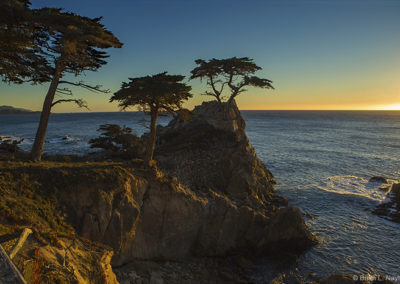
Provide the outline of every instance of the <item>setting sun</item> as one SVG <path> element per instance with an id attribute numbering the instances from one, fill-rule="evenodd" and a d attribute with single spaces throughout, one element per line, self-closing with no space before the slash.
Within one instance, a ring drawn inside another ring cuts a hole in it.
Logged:
<path id="1" fill-rule="evenodd" d="M 400 103 L 397 104 L 385 105 L 383 105 L 377 106 L 376 109 L 381 110 L 400 110 Z"/>

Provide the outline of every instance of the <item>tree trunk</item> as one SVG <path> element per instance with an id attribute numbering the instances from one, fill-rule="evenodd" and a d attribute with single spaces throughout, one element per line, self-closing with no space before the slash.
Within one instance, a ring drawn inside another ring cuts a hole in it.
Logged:
<path id="1" fill-rule="evenodd" d="M 146 166 L 150 166 L 152 160 L 155 147 L 156 139 L 156 123 L 158 114 L 157 111 L 152 111 L 151 114 L 150 130 L 149 139 L 147 145 L 146 153 L 144 162 Z"/>
<path id="2" fill-rule="evenodd" d="M 37 130 L 34 143 L 31 152 L 31 157 L 33 161 L 40 161 L 43 150 L 48 123 L 50 116 L 52 105 L 54 98 L 58 85 L 60 77 L 60 72 L 56 71 L 56 72 L 52 80 L 46 96 L 44 102 L 42 110 L 38 129 Z"/>

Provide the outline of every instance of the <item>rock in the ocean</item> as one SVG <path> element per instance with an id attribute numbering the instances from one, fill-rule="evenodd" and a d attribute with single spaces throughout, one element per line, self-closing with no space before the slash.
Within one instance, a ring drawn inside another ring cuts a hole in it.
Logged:
<path id="1" fill-rule="evenodd" d="M 391 185 L 388 197 L 389 200 L 378 205 L 372 212 L 373 213 L 384 218 L 397 223 L 400 223 L 400 183 L 395 183 Z"/>
<path id="2" fill-rule="evenodd" d="M 388 183 L 387 179 L 385 177 L 379 176 L 374 176 L 370 178 L 369 181 L 370 182 L 377 182 L 384 183 Z"/>

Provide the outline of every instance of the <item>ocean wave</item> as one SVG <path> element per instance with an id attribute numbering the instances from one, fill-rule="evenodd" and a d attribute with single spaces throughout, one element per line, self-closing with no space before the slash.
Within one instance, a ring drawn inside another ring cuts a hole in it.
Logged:
<path id="1" fill-rule="evenodd" d="M 75 144 L 79 143 L 82 139 L 81 138 L 68 135 L 63 135 L 65 136 L 60 136 L 51 138 L 45 141 L 48 143 L 53 144 L 59 143 L 66 144 Z"/>
<path id="2" fill-rule="evenodd" d="M 23 138 L 16 136 L 0 136 L 0 142 L 7 142 L 18 141 L 22 139 L 23 139 Z"/>
<path id="3" fill-rule="evenodd" d="M 387 179 L 387 183 L 382 182 L 378 181 L 371 181 L 368 179 L 361 177 L 347 175 L 345 176 L 335 176 L 329 177 L 318 186 L 318 188 L 325 191 L 332 192 L 339 194 L 347 194 L 361 196 L 373 200 L 380 202 L 384 202 L 388 199 L 389 191 L 384 189 L 390 188 L 390 185 L 397 180 L 391 179 Z"/>

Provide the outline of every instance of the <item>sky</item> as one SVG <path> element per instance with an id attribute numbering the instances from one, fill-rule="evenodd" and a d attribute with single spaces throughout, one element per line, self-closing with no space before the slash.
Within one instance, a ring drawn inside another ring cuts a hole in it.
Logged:
<path id="1" fill-rule="evenodd" d="M 78 81 L 83 80 L 94 85 L 101 84 L 112 92 L 118 91 L 122 82 L 131 77 L 145 76 L 167 71 L 172 74 L 190 75 L 190 71 L 196 66 L 194 59 L 228 58 L 235 56 L 252 58 L 256 64 L 264 68 L 255 75 L 272 80 L 275 90 L 249 88 L 236 99 L 240 109 L 279 110 L 329 110 L 400 109 L 400 0 L 388 0 L 233 0 L 79 0 L 31 0 L 33 8 L 58 7 L 84 16 L 93 17 L 103 16 L 102 23 L 119 38 L 124 45 L 121 49 L 109 50 L 108 64 L 98 70 L 72 79 Z M 0 105 L 9 105 L 36 110 L 40 110 L 49 84 L 38 86 L 24 85 L 10 85 L 0 82 Z M 75 97 L 87 100 L 91 111 L 118 111 L 117 103 L 109 103 L 110 94 L 98 94 L 74 88 Z M 194 97 L 184 105 L 189 108 L 211 98 L 199 95 L 206 89 L 205 81 L 193 80 L 188 82 L 193 88 Z M 88 111 L 67 103 L 55 106 L 52 112 L 71 112 Z"/>

